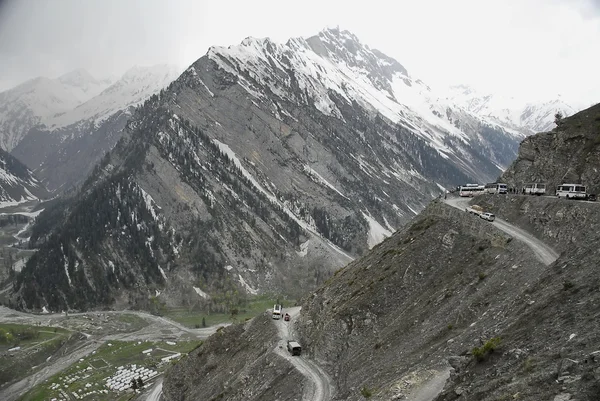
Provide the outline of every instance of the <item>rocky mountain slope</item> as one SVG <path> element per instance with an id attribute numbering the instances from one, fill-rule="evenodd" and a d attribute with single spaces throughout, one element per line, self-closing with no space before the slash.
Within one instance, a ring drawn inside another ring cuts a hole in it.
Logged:
<path id="1" fill-rule="evenodd" d="M 7 151 L 11 151 L 29 131 L 33 127 L 56 114 L 68 111 L 97 95 L 103 90 L 109 86 L 111 82 L 106 80 L 97 80 L 83 70 L 75 70 L 56 79 L 51 79 L 43 77 L 35 78 L 7 91 L 0 93 L 0 147 Z"/>
<path id="2" fill-rule="evenodd" d="M 136 106 L 165 87 L 179 75 L 177 69 L 169 65 L 159 65 L 150 67 L 135 67 L 126 72 L 122 77 L 100 93 L 74 108 L 65 112 L 42 119 L 43 124 L 30 129 L 11 153 L 37 173 L 49 190 L 67 189 L 80 183 L 88 174 L 106 152 L 113 148 L 122 135 L 122 131 Z"/>
<path id="3" fill-rule="evenodd" d="M 549 131 L 556 126 L 554 122 L 555 115 L 558 111 L 564 116 L 571 116 L 577 111 L 559 98 L 546 101 L 533 102 L 512 97 L 508 97 L 492 94 L 482 94 L 467 85 L 459 85 L 450 87 L 445 97 L 467 110 L 503 125 L 515 129 L 528 135 L 536 133 Z"/>
<path id="4" fill-rule="evenodd" d="M 507 165 L 519 136 L 462 111 L 438 104 L 423 83 L 412 79 L 398 62 L 362 44 L 349 31 L 327 30 L 309 39 L 292 39 L 284 45 L 252 38 L 229 48 L 214 48 L 190 67 L 165 91 L 150 99 L 132 115 L 123 141 L 103 162 L 79 192 L 52 212 L 41 214 L 30 244 L 41 249 L 29 262 L 17 284 L 13 301 L 21 307 L 82 308 L 102 304 L 147 302 L 148 294 L 162 291 L 163 302 L 190 302 L 185 295 L 194 287 L 206 293 L 237 289 L 239 294 L 276 290 L 300 294 L 321 283 L 329 272 L 372 247 L 412 217 L 444 188 L 470 181 L 488 181 L 500 173 L 499 165 Z M 89 214 L 90 208 L 103 211 Z"/>
<path id="5" fill-rule="evenodd" d="M 16 204 L 31 200 L 44 199 L 48 197 L 48 193 L 46 189 L 30 170 L 16 159 L 4 150 L 0 149 L 0 207 Z"/>
<path id="6" fill-rule="evenodd" d="M 342 269 L 324 286 L 303 301 L 301 316 L 296 323 L 304 357 L 317 362 L 334 380 L 334 400 L 363 400 L 365 395 L 374 400 L 414 399 L 414 394 L 449 371 L 450 378 L 437 400 L 555 399 L 595 400 L 600 393 L 598 371 L 600 361 L 597 356 L 598 324 L 594 318 L 599 311 L 597 304 L 600 294 L 593 261 L 599 254 L 595 250 L 584 256 L 583 248 L 562 256 L 551 266 L 542 265 L 524 244 L 501 232 L 487 222 L 435 201 L 409 225 L 375 248 L 367 255 Z M 237 347 L 216 353 L 204 347 L 180 362 L 163 386 L 166 400 L 187 400 L 201 393 L 204 398 L 239 399 L 239 383 L 248 383 L 243 390 L 248 394 L 256 394 L 260 389 L 261 370 L 242 366 L 230 369 Z M 252 334 L 261 340 L 242 344 L 245 352 L 261 352 L 268 357 L 269 322 L 264 322 L 259 330 L 265 335 Z M 306 382 L 286 383 L 283 394 L 301 395 Z M 563 201 L 540 199 L 551 205 Z M 590 208 L 587 212 L 598 216 L 598 210 Z M 210 388 L 201 385 L 206 380 L 211 380 Z M 286 370 L 279 375 L 268 379 L 284 378 Z M 205 358 L 210 360 L 210 372 L 206 367 Z M 570 223 L 571 230 L 578 230 L 577 225 Z M 271 365 L 285 361 L 276 359 Z"/>
<path id="7" fill-rule="evenodd" d="M 600 175 L 598 171 L 600 164 L 600 103 L 570 117 L 563 119 L 557 128 L 550 132 L 538 134 L 527 138 L 522 142 L 517 158 L 502 176 L 503 180 L 518 189 L 531 182 L 537 182 L 546 183 L 549 193 L 553 194 L 556 186 L 565 183 L 581 183 L 588 186 L 588 193 L 600 193 Z"/>
<path id="8" fill-rule="evenodd" d="M 211 400 L 215 399 L 247 401 L 275 400 L 296 401 L 302 400 L 302 387 L 309 382 L 295 369 L 291 363 L 274 352 L 277 347 L 277 331 L 269 316 L 263 315 L 254 319 L 246 325 L 239 324 L 225 328 L 212 336 L 197 349 L 191 352 L 187 358 L 197 363 L 198 371 L 194 371 L 186 366 L 187 362 L 176 365 L 169 373 L 163 389 L 166 399 L 191 400 Z M 204 386 L 197 386 L 193 384 L 199 377 L 203 377 Z M 234 358 L 229 357 L 234 354 Z"/>
<path id="9" fill-rule="evenodd" d="M 360 258 L 339 271 L 323 286 L 303 300 L 301 315 L 295 323 L 299 331 L 298 339 L 303 347 L 303 357 L 318 363 L 334 381 L 334 400 L 388 400 L 419 399 L 414 394 L 449 373 L 449 377 L 443 389 L 432 394 L 436 401 L 557 400 L 593 401 L 600 398 L 600 326 L 597 317 L 600 312 L 600 278 L 597 273 L 600 205 L 590 202 L 577 202 L 549 197 L 483 195 L 475 201 L 502 218 L 528 231 L 563 253 L 548 265 L 542 264 L 526 244 L 497 229 L 498 225 L 490 223 L 435 200 L 404 228 Z M 164 384 L 166 400 L 186 400 L 200 393 L 205 377 L 218 378 L 229 372 L 227 379 L 212 384 L 211 390 L 202 393 L 206 398 L 237 399 L 239 380 L 248 380 L 249 386 L 244 389 L 251 394 L 260 387 L 252 385 L 260 376 L 260 370 L 228 369 L 235 351 L 212 354 L 212 370 L 208 373 L 197 359 L 207 350 L 199 350 L 177 365 L 176 375 L 168 377 Z M 592 108 L 573 117 L 574 121 L 593 130 L 595 118 Z M 271 334 L 265 321 L 261 341 L 244 344 L 244 349 L 261 349 Z M 285 394 L 301 394 L 305 382 L 285 386 Z M 558 146 L 546 151 L 549 158 L 564 150 Z M 558 138 L 562 135 L 559 127 L 552 135 Z M 587 147 L 587 141 L 579 141 L 579 147 Z M 536 170 L 536 166 L 527 165 L 525 169 Z M 579 154 L 580 148 L 569 148 Z"/>

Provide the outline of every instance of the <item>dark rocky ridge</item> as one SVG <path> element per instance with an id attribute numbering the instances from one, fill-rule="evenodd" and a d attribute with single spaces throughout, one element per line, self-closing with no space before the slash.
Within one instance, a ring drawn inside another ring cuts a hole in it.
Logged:
<path id="1" fill-rule="evenodd" d="M 547 183 L 549 193 L 553 194 L 556 186 L 565 183 L 581 183 L 588 186 L 588 193 L 600 193 L 600 175 L 598 169 L 600 165 L 600 103 L 561 121 L 557 128 L 550 132 L 536 134 L 525 139 L 521 144 L 517 158 L 502 176 L 502 180 L 517 188 L 521 188 L 526 184 L 532 182 L 540 182 Z"/>
<path id="2" fill-rule="evenodd" d="M 55 191 L 59 193 L 81 184 L 99 162 L 106 152 L 112 149 L 121 137 L 127 121 L 131 116 L 131 110 L 119 111 L 98 125 L 91 121 L 83 121 L 55 131 L 49 131 L 42 126 L 33 128 L 28 133 L 11 152 L 14 156 L 33 169 L 50 191 Z"/>

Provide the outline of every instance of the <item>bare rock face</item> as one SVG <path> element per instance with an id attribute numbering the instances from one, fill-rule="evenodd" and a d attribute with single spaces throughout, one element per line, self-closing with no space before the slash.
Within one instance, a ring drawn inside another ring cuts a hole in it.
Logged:
<path id="1" fill-rule="evenodd" d="M 280 400 L 285 401 L 301 401 L 306 379 L 285 359 L 274 353 L 278 340 L 276 330 L 269 316 L 260 316 L 245 325 L 241 324 L 225 328 L 215 334 L 171 369 L 165 378 L 163 386 L 165 400 L 214 400 L 247 401 Z"/>
<path id="2" fill-rule="evenodd" d="M 600 191 L 600 104 L 599 104 L 562 120 L 557 127 L 552 131 L 531 136 L 523 140 L 517 158 L 502 176 L 502 180 L 519 189 L 528 183 L 537 182 L 546 183 L 552 195 L 556 186 L 565 183 L 580 183 L 587 186 L 590 193 L 596 193 Z"/>

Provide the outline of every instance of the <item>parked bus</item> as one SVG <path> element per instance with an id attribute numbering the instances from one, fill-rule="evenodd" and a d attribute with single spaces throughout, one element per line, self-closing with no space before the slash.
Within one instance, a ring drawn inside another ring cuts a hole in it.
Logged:
<path id="1" fill-rule="evenodd" d="M 508 190 L 507 188 L 507 184 L 499 183 L 490 183 L 485 185 L 485 192 L 491 194 L 497 194 L 495 193 L 502 194 L 507 194 Z"/>
<path id="2" fill-rule="evenodd" d="M 277 320 L 281 319 L 282 315 L 282 306 L 278 304 L 276 304 L 273 309 L 272 316 L 272 318 Z"/>
<path id="3" fill-rule="evenodd" d="M 479 195 L 484 193 L 485 187 L 484 185 L 472 184 L 468 184 L 460 187 L 459 196 L 464 197 L 471 197 Z"/>
<path id="4" fill-rule="evenodd" d="M 531 184 L 526 184 L 525 189 L 525 194 L 534 195 L 544 195 L 546 192 L 546 184 L 540 183 L 529 183 Z"/>
<path id="5" fill-rule="evenodd" d="M 560 197 L 564 197 L 567 199 L 587 199 L 588 196 L 586 191 L 586 187 L 582 185 L 578 184 L 564 184 L 557 186 L 556 192 L 556 196 L 560 198 Z"/>

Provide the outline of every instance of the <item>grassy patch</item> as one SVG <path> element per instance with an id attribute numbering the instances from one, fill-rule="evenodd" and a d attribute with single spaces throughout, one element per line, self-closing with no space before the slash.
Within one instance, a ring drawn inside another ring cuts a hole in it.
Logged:
<path id="1" fill-rule="evenodd" d="M 132 332 L 139 330 L 147 326 L 148 324 L 146 320 L 136 315 L 132 314 L 117 314 L 117 320 L 122 323 L 126 325 L 129 330 L 127 330 Z"/>
<path id="2" fill-rule="evenodd" d="M 164 310 L 163 315 L 185 326 L 192 328 L 198 328 L 202 327 L 203 318 L 206 326 L 213 326 L 226 323 L 234 322 L 242 322 L 259 315 L 267 310 L 272 309 L 277 300 L 277 296 L 263 295 L 253 297 L 246 301 L 244 305 L 238 305 L 230 309 L 237 310 L 237 314 L 225 313 L 209 313 L 201 311 L 197 311 L 186 308 L 173 308 Z M 286 308 L 294 306 L 295 300 L 280 300 L 278 301 Z"/>
<path id="3" fill-rule="evenodd" d="M 13 324 L 0 324 L 0 337 L 2 337 L 2 341 L 0 341 L 0 384 L 11 382 L 35 371 L 51 356 L 64 345 L 71 333 L 63 329 L 48 327 Z M 21 347 L 17 350 L 9 351 L 10 348 Z"/>

